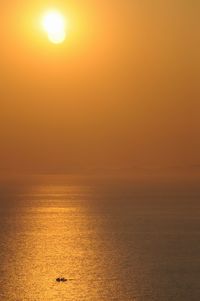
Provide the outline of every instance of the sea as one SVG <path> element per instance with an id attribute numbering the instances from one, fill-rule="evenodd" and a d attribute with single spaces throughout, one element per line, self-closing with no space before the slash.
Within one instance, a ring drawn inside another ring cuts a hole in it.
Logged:
<path id="1" fill-rule="evenodd" d="M 66 177 L 47 177 L 43 176 L 38 180 L 0 181 L 0 301 L 132 301 L 200 301 L 200 196 L 199 192 L 187 188 L 182 184 L 175 184 L 147 183 L 125 179 L 117 179 L 83 180 Z M 59 277 L 67 278 L 67 282 L 56 282 Z"/>

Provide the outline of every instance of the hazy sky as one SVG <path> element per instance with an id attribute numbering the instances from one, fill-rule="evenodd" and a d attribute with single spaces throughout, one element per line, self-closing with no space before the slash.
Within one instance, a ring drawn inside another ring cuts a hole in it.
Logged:
<path id="1" fill-rule="evenodd" d="M 1 35 L 0 78 L 1 91 L 0 128 L 1 145 L 0 150 L 1 169 L 41 172 L 65 172 L 106 169 L 147 168 L 165 168 L 172 169 L 176 167 L 190 169 L 200 166 L 200 44 L 200 2 L 193 0 L 157 0 L 153 1 L 123 0 L 36 1 L 12 0 L 8 1 L 2 0 L 0 4 Z M 69 22 L 68 37 L 63 45 L 53 45 L 46 38 L 40 24 L 40 19 L 44 12 L 54 7 L 68 16 Z"/>

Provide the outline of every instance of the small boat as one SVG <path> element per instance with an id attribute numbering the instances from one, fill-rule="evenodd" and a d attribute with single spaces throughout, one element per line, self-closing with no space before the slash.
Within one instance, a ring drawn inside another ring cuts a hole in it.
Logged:
<path id="1" fill-rule="evenodd" d="M 61 278 L 56 278 L 56 281 L 59 282 L 66 282 L 67 280 L 67 279 L 63 277 Z"/>

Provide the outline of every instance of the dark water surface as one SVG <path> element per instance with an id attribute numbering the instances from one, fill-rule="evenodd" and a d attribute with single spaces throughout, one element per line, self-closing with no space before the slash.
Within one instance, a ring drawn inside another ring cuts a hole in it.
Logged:
<path id="1" fill-rule="evenodd" d="M 0 301 L 78 301 L 84 300 L 99 301 L 126 300 L 150 301 L 155 300 L 186 301 L 200 301 L 200 202 L 198 197 L 182 195 L 160 193 L 151 193 L 141 189 L 137 190 L 132 183 L 113 183 L 90 185 L 71 184 L 67 183 L 23 185 L 1 184 L 0 201 Z M 61 276 L 72 279 L 65 283 L 58 283 L 54 280 Z"/>

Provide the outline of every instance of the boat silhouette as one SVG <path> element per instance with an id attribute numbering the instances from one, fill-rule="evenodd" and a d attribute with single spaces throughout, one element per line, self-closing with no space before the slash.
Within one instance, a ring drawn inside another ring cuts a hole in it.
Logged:
<path id="1" fill-rule="evenodd" d="M 67 280 L 67 279 L 63 277 L 61 278 L 56 278 L 56 281 L 59 282 L 66 282 Z"/>

